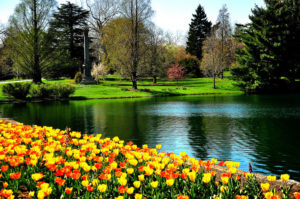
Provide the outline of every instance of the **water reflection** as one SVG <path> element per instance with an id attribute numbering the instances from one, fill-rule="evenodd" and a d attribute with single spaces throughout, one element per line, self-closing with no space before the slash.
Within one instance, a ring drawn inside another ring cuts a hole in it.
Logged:
<path id="1" fill-rule="evenodd" d="M 299 156 L 300 148 L 299 141 L 300 137 L 298 124 L 300 120 L 300 95 L 278 96 L 257 96 L 217 96 L 179 97 L 146 99 L 110 100 L 101 100 L 15 104 L 6 104 L 0 105 L 0 116 L 13 118 L 18 121 L 28 124 L 48 125 L 63 129 L 67 127 L 87 133 L 101 133 L 106 137 L 118 136 L 127 141 L 132 140 L 140 146 L 145 143 L 152 147 L 159 143 L 163 145 L 162 151 L 172 151 L 178 154 L 181 151 L 185 151 L 192 156 L 201 159 L 208 159 L 213 157 L 224 160 L 235 160 L 241 161 L 241 169 L 248 170 L 248 162 L 251 162 L 256 172 L 278 174 L 287 172 L 291 174 L 294 179 L 300 180 L 300 160 Z"/>

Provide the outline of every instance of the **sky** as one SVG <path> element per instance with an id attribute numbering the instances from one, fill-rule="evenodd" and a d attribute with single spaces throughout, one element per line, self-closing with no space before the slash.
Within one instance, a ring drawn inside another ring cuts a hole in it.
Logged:
<path id="1" fill-rule="evenodd" d="M 249 22 L 248 16 L 251 14 L 251 9 L 255 7 L 255 5 L 261 6 L 265 5 L 263 0 L 152 0 L 152 8 L 155 13 L 152 19 L 154 23 L 165 31 L 167 31 L 173 34 L 179 34 L 183 36 L 187 34 L 193 13 L 195 15 L 195 11 L 199 4 L 202 5 L 209 20 L 214 24 L 216 21 L 219 11 L 225 3 L 227 5 L 230 15 L 230 19 L 232 24 L 239 23 L 245 23 Z M 10 16 L 13 12 L 15 7 L 21 0 L 0 0 L 0 23 L 6 24 Z M 71 2 L 80 4 L 80 0 L 69 0 Z M 65 3 L 67 0 L 57 0 L 58 3 Z"/>

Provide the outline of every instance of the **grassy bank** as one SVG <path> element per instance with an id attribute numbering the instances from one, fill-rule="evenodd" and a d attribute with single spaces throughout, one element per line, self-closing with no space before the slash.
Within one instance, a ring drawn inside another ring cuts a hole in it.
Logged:
<path id="1" fill-rule="evenodd" d="M 98 85 L 78 85 L 74 84 L 74 81 L 70 79 L 51 81 L 43 81 L 46 83 L 68 83 L 76 85 L 77 89 L 71 97 L 92 99 L 99 98 L 115 98 L 146 97 L 163 96 L 186 95 L 211 94 L 240 94 L 243 92 L 233 85 L 233 81 L 227 78 L 223 79 L 217 79 L 216 82 L 217 89 L 212 89 L 213 83 L 212 78 L 188 78 L 177 82 L 173 81 L 163 80 L 158 80 L 156 85 L 153 84 L 151 79 L 142 80 L 138 82 L 138 91 L 131 90 L 131 82 L 127 80 L 123 80 L 120 76 L 110 75 L 105 81 L 101 80 Z M 2 94 L 2 88 L 3 84 L 0 84 L 0 100 L 8 100 L 8 98 Z"/>

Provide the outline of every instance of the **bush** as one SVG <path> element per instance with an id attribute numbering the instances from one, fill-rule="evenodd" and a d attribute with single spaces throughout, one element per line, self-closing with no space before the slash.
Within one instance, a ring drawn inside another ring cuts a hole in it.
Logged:
<path id="1" fill-rule="evenodd" d="M 61 85 L 54 85 L 56 86 L 54 90 L 54 95 L 55 93 L 56 98 L 67 98 L 72 94 L 75 92 L 75 87 L 71 85 L 67 84 L 63 84 Z"/>
<path id="2" fill-rule="evenodd" d="M 11 96 L 17 99 L 26 99 L 27 96 L 29 92 L 31 85 L 32 84 L 26 83 L 16 83 L 12 84 L 7 84 L 3 85 L 2 90 L 3 93 L 9 96 Z"/>
<path id="3" fill-rule="evenodd" d="M 82 81 L 83 77 L 83 74 L 81 72 L 77 72 L 75 75 L 74 80 L 76 84 L 78 84 Z"/>
<path id="4" fill-rule="evenodd" d="M 50 98 L 52 92 L 50 86 L 52 85 L 45 84 L 42 84 L 38 85 L 33 85 L 30 90 L 30 96 L 33 98 L 37 98 L 41 99 Z"/>
<path id="5" fill-rule="evenodd" d="M 180 60 L 179 60 L 178 64 L 184 67 L 185 69 L 186 75 L 189 77 L 199 77 L 203 76 L 200 69 L 200 64 L 198 58 L 194 56 L 187 55 Z"/>
<path id="6" fill-rule="evenodd" d="M 67 98 L 72 94 L 75 92 L 75 87 L 68 84 L 40 84 L 42 85 L 37 85 L 33 86 L 30 90 L 30 93 L 31 97 L 41 99 L 56 99 Z"/>

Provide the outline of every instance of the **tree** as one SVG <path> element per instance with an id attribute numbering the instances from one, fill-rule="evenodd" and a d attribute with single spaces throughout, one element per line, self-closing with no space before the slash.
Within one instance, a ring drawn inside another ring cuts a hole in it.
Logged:
<path id="1" fill-rule="evenodd" d="M 232 39 L 232 31 L 229 19 L 229 13 L 226 4 L 220 9 L 216 24 L 217 23 L 219 23 L 219 27 L 217 31 L 216 30 L 217 38 L 220 40 L 221 44 L 221 60 L 220 65 L 221 73 L 221 77 L 223 80 L 223 71 L 231 65 L 233 61 L 232 52 L 232 44 L 233 46 Z"/>
<path id="2" fill-rule="evenodd" d="M 158 29 L 154 24 L 148 28 L 148 36 L 146 42 L 146 56 L 144 56 L 146 65 L 148 66 L 147 71 L 148 69 L 148 76 L 152 77 L 153 79 L 153 83 L 156 84 L 157 82 L 157 77 L 162 77 L 165 72 L 165 68 L 163 67 L 164 63 L 164 55 L 165 47 L 162 45 L 166 42 L 165 41 L 163 37 L 163 33 L 161 29 Z"/>
<path id="3" fill-rule="evenodd" d="M 184 74 L 185 74 L 184 67 L 181 66 L 177 64 L 172 64 L 170 68 L 169 68 L 167 72 L 168 76 L 168 78 L 172 80 L 176 80 L 177 84 L 179 79 L 183 79 L 185 77 Z"/>
<path id="4" fill-rule="evenodd" d="M 140 55 L 141 34 L 143 33 L 142 26 L 146 24 L 149 18 L 152 16 L 153 12 L 151 8 L 151 4 L 150 0 L 125 0 L 121 10 L 123 16 L 130 20 L 130 29 L 129 33 L 131 33 L 128 35 L 130 45 L 128 46 L 130 50 L 130 60 L 129 58 L 130 64 L 129 71 L 133 89 L 137 89 L 137 73 L 138 71 L 141 54 Z"/>
<path id="5" fill-rule="evenodd" d="M 87 20 L 89 16 L 89 11 L 85 10 L 78 6 L 69 2 L 65 4 L 61 4 L 57 11 L 53 14 L 53 18 L 50 23 L 50 29 L 49 31 L 52 36 L 53 34 L 53 44 L 56 49 L 63 50 L 69 53 L 70 58 L 64 62 L 69 62 L 70 67 L 69 68 L 69 75 L 72 76 L 75 74 L 76 70 L 81 70 L 82 65 L 84 60 L 83 45 L 83 29 L 87 24 Z M 73 65 L 73 69 L 74 70 L 70 70 Z M 75 70 L 74 68 L 75 64 Z"/>
<path id="6" fill-rule="evenodd" d="M 102 1 L 94 0 L 86 0 L 85 3 L 90 13 L 89 23 L 91 27 L 91 33 L 94 37 L 95 38 L 92 43 L 92 47 L 94 50 L 95 57 L 97 58 L 97 62 L 102 62 L 103 60 L 107 60 L 107 56 L 108 56 L 105 43 L 104 43 L 102 38 L 104 37 L 103 28 L 117 16 L 121 13 L 120 12 L 121 0 L 100 0 Z"/>
<path id="7" fill-rule="evenodd" d="M 196 10 L 196 14 L 193 14 L 193 17 L 189 28 L 188 37 L 186 45 L 186 51 L 192 55 L 196 56 L 200 61 L 202 58 L 202 51 L 203 43 L 207 36 L 210 34 L 211 24 L 212 23 L 207 20 L 207 17 L 203 8 L 200 4 Z"/>
<path id="8" fill-rule="evenodd" d="M 200 63 L 196 56 L 192 56 L 188 54 L 181 58 L 178 63 L 185 68 L 186 74 L 191 77 L 201 77 Z"/>
<path id="9" fill-rule="evenodd" d="M 252 15 L 248 18 L 252 21 L 248 24 L 239 26 L 240 34 L 236 35 L 240 41 L 244 43 L 244 48 L 237 52 L 237 56 L 238 66 L 232 69 L 233 76 L 239 86 L 246 91 L 253 90 L 260 91 L 281 90 L 294 87 L 297 72 L 300 70 L 300 57 L 299 59 L 300 49 L 299 47 L 300 43 L 299 39 L 300 31 L 299 25 L 300 11 L 300 6 L 296 0 L 286 0 L 282 1 L 272 0 L 265 0 L 266 5 L 265 8 L 256 6 L 252 11 Z"/>
<path id="10" fill-rule="evenodd" d="M 204 41 L 203 50 L 203 57 L 201 61 L 201 65 L 200 66 L 205 75 L 212 77 L 213 77 L 213 88 L 216 89 L 215 80 L 217 75 L 222 71 L 221 64 L 222 59 L 221 56 L 221 43 L 219 39 L 217 38 L 216 33 L 219 27 L 219 23 L 212 27 L 211 35 Z"/>
<path id="11" fill-rule="evenodd" d="M 49 52 L 48 44 L 46 38 L 46 30 L 48 26 L 48 20 L 53 8 L 55 5 L 55 0 L 22 0 L 17 6 L 13 15 L 10 19 L 11 26 L 8 31 L 8 32 L 10 38 L 9 43 L 12 56 L 14 64 L 27 74 L 33 79 L 33 83 L 42 83 L 42 72 L 47 66 L 49 59 L 51 52 Z"/>

